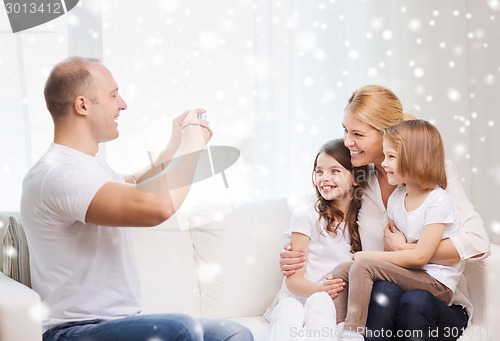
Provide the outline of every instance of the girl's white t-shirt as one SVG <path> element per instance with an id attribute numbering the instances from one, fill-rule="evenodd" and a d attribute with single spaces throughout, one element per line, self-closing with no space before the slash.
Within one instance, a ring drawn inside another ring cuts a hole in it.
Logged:
<path id="1" fill-rule="evenodd" d="M 289 228 L 285 234 L 288 240 L 293 232 L 297 232 L 308 236 L 310 240 L 309 245 L 305 278 L 313 282 L 319 283 L 329 276 L 334 268 L 339 264 L 343 262 L 352 261 L 352 257 L 349 232 L 345 227 L 345 222 L 340 225 L 336 234 L 325 230 L 326 222 L 322 217 L 321 220 L 319 214 L 315 209 L 314 203 L 294 209 Z M 280 298 L 292 296 L 296 298 L 304 304 L 307 298 L 294 295 L 286 288 L 286 283 L 284 280 L 280 294 Z"/>
<path id="2" fill-rule="evenodd" d="M 417 209 L 410 211 L 406 210 L 404 201 L 407 194 L 405 186 L 399 186 L 391 195 L 388 200 L 387 211 L 389 218 L 393 220 L 398 228 L 405 236 L 409 243 L 414 243 L 418 242 L 425 227 L 434 224 L 445 224 L 446 226 L 441 239 L 449 238 L 454 233 L 458 232 L 459 226 L 458 213 L 452 202 L 450 196 L 442 188 L 438 187 L 429 192 L 423 203 Z M 453 291 L 455 291 L 458 281 L 464 269 L 464 262 L 459 262 L 454 265 L 448 265 L 434 264 L 430 263 L 423 266 L 423 270 Z"/>
<path id="3" fill-rule="evenodd" d="M 450 195 L 454 205 L 458 210 L 459 215 L 460 227 L 459 231 L 451 235 L 449 238 L 453 243 L 457 250 L 461 259 L 466 261 L 479 254 L 484 254 L 479 258 L 473 258 L 473 262 L 489 255 L 489 238 L 481 218 L 467 197 L 464 191 L 458 176 L 456 168 L 452 161 L 446 159 L 445 168 L 446 166 L 447 186 L 446 190 Z M 386 211 L 383 202 L 375 166 L 370 164 L 370 170 L 367 185 L 358 216 L 358 223 L 360 236 L 363 250 L 383 250 L 384 246 L 383 242 L 384 232 L 383 231 L 388 221 Z M 468 296 L 466 278 L 462 275 L 452 299 L 452 303 L 466 307 L 469 317 L 469 323 L 471 322 L 473 314 L 473 308 Z"/>

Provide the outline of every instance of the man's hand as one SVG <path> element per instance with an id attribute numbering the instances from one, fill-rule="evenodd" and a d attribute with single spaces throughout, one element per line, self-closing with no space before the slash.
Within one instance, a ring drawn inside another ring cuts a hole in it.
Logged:
<path id="1" fill-rule="evenodd" d="M 212 130 L 206 120 L 199 118 L 202 114 L 206 112 L 204 109 L 194 109 L 189 111 L 188 111 L 186 116 L 182 122 L 181 129 L 181 138 L 182 140 L 181 144 L 192 143 L 196 140 L 199 140 L 202 136 L 204 145 L 210 140 L 213 134 Z"/>
<path id="2" fill-rule="evenodd" d="M 181 142 L 182 132 L 182 127 L 183 123 L 187 116 L 190 111 L 188 110 L 187 110 L 173 119 L 172 123 L 171 132 L 169 143 L 170 147 L 176 150 L 179 148 Z M 200 109 L 193 109 L 196 111 L 202 113 L 206 112 L 206 110 L 202 109 L 198 108 Z"/>
<path id="3" fill-rule="evenodd" d="M 126 176 L 127 182 L 132 184 L 136 183 L 143 182 L 156 175 L 163 170 L 162 164 L 170 162 L 177 152 L 181 145 L 183 133 L 183 123 L 190 113 L 192 117 L 195 117 L 206 112 L 205 109 L 197 108 L 198 109 L 188 110 L 179 115 L 172 120 L 171 135 L 168 143 L 165 148 L 162 149 L 154 161 L 146 167 L 136 172 L 131 176 Z"/>
<path id="4" fill-rule="evenodd" d="M 339 278 L 328 277 L 322 282 L 321 283 L 324 291 L 330 296 L 332 300 L 337 297 L 339 292 L 343 291 L 346 284 L 343 280 Z"/>
<path id="5" fill-rule="evenodd" d="M 388 223 L 384 230 L 384 251 L 396 251 L 405 249 L 407 242 L 406 238 L 402 232 L 396 227 L 391 228 Z"/>
<path id="6" fill-rule="evenodd" d="M 280 259 L 279 263 L 282 274 L 286 277 L 293 275 L 296 271 L 304 266 L 305 258 L 302 252 L 292 251 L 292 243 L 288 243 L 284 245 L 284 250 L 280 252 Z"/>

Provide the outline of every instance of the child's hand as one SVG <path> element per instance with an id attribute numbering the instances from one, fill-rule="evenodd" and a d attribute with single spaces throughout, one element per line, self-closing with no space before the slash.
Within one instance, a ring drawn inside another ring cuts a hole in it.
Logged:
<path id="1" fill-rule="evenodd" d="M 343 280 L 339 278 L 328 277 L 322 282 L 321 283 L 324 291 L 330 296 L 332 300 L 336 297 L 337 297 L 339 292 L 343 291 L 346 284 Z"/>
<path id="2" fill-rule="evenodd" d="M 390 232 L 394 232 L 394 230 L 396 227 L 393 220 L 392 220 L 386 225 L 385 230 L 387 230 L 387 228 Z"/>
<path id="3" fill-rule="evenodd" d="M 353 254 L 352 258 L 354 261 L 357 260 L 365 258 L 369 258 L 370 257 L 369 252 L 365 251 L 360 251 Z"/>
<path id="4" fill-rule="evenodd" d="M 384 250 L 387 251 L 395 251 L 404 249 L 404 246 L 407 242 L 406 238 L 402 232 L 396 227 L 395 226 L 391 228 L 391 227 L 386 226 L 384 230 Z"/>

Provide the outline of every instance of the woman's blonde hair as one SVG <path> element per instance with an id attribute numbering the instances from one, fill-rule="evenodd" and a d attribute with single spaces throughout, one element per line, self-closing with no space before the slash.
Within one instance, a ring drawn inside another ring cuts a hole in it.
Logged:
<path id="1" fill-rule="evenodd" d="M 381 132 L 386 128 L 390 127 L 404 120 L 414 119 L 413 115 L 404 114 L 401 102 L 397 96 L 389 89 L 379 85 L 366 85 L 353 92 L 344 111 L 363 122 L 368 124 Z"/>
<path id="2" fill-rule="evenodd" d="M 419 119 L 417 120 L 404 121 L 384 130 L 384 138 L 396 148 L 397 152 L 397 164 L 400 175 L 404 177 L 408 177 L 417 182 L 422 190 L 433 190 L 437 185 L 445 189 L 447 185 L 445 166 L 445 153 L 441 135 L 435 126 L 424 120 Z"/>

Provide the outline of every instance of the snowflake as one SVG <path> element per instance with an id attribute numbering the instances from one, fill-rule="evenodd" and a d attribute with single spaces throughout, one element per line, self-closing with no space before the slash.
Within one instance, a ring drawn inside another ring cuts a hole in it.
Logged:
<path id="1" fill-rule="evenodd" d="M 379 305 L 383 306 L 387 306 L 389 303 L 389 298 L 384 294 L 383 294 L 380 293 L 375 295 L 374 299 Z"/>
<path id="2" fill-rule="evenodd" d="M 17 249 L 11 246 L 9 246 L 5 249 L 4 250 L 4 255 L 8 258 L 13 258 L 17 257 Z"/>
<path id="3" fill-rule="evenodd" d="M 498 235 L 500 235 L 500 222 L 498 221 L 492 221 L 490 225 L 490 230 L 494 233 Z"/>
<path id="4" fill-rule="evenodd" d="M 208 282 L 212 281 L 219 275 L 223 272 L 222 266 L 218 263 L 213 262 L 211 263 L 203 263 L 199 265 L 197 269 L 199 275 L 200 281 L 205 283 Z"/>
<path id="5" fill-rule="evenodd" d="M 314 49 L 317 43 L 317 36 L 310 32 L 303 32 L 298 35 L 297 40 L 297 46 L 300 50 L 307 51 Z"/>
<path id="6" fill-rule="evenodd" d="M 202 33 L 199 38 L 199 43 L 200 47 L 204 50 L 210 51 L 214 50 L 218 47 L 220 42 L 219 37 L 215 33 L 207 31 Z"/>
<path id="7" fill-rule="evenodd" d="M 368 73 L 367 71 L 369 77 L 373 78 L 377 76 L 378 74 L 378 70 L 374 67 L 370 68 L 369 67 Z"/>
<path id="8" fill-rule="evenodd" d="M 384 40 L 388 40 L 392 39 L 392 31 L 388 30 L 384 30 L 382 34 L 382 36 Z"/>
<path id="9" fill-rule="evenodd" d="M 410 19 L 409 26 L 410 30 L 414 32 L 419 31 L 421 27 L 421 23 L 420 20 L 416 19 L 412 19 L 411 21 Z"/>
<path id="10" fill-rule="evenodd" d="M 303 84 L 305 87 L 309 87 L 313 86 L 314 82 L 314 79 L 311 77 L 306 77 L 303 82 Z"/>
<path id="11" fill-rule="evenodd" d="M 349 58 L 353 60 L 356 60 L 358 58 L 359 54 L 357 50 L 353 49 L 349 51 Z"/>
<path id="12" fill-rule="evenodd" d="M 423 77 L 424 73 L 423 69 L 421 68 L 416 68 L 414 71 L 414 75 L 416 78 L 420 78 Z"/>
<path id="13" fill-rule="evenodd" d="M 491 9 L 496 10 L 498 10 L 500 7 L 500 1 L 496 0 L 488 0 L 488 5 Z"/>
<path id="14" fill-rule="evenodd" d="M 459 102 L 461 99 L 461 95 L 459 91 L 453 88 L 452 88 L 447 91 L 447 95 L 450 100 L 454 102 Z"/>

